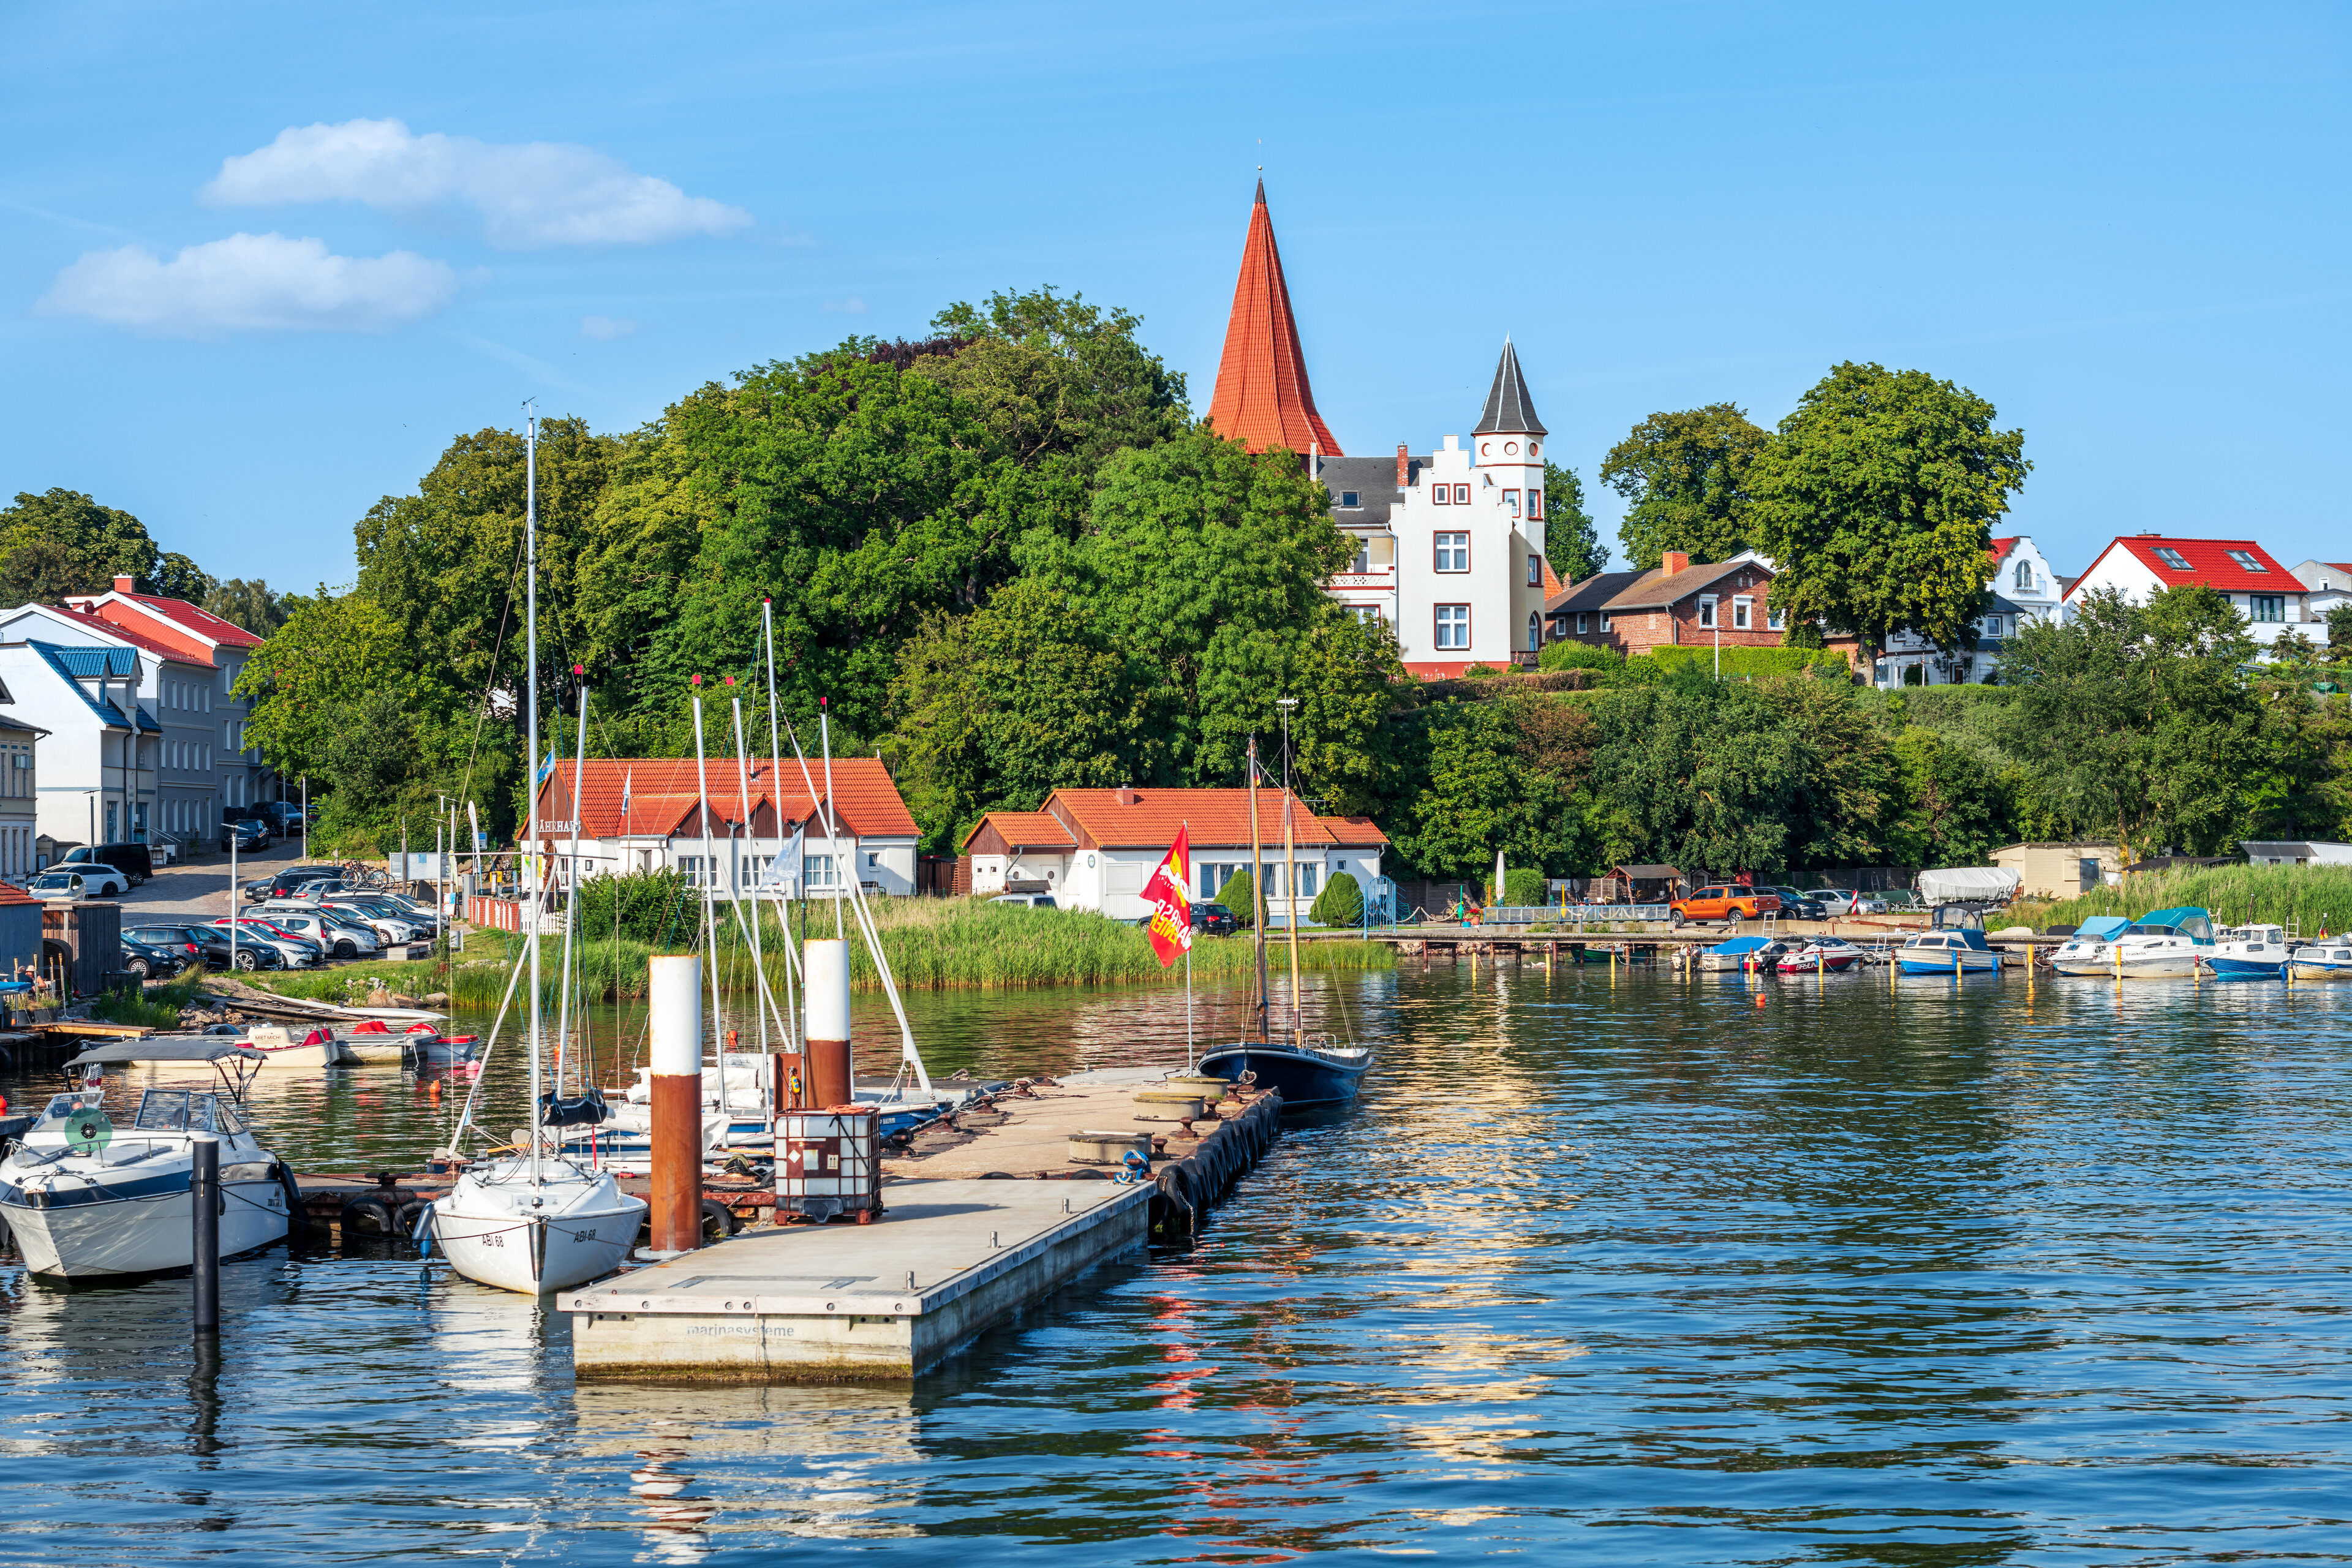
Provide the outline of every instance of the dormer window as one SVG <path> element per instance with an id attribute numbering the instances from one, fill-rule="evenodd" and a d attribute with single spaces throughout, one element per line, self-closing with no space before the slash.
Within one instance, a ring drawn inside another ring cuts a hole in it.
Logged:
<path id="1" fill-rule="evenodd" d="M 1345 509 L 1355 509 L 1360 506 L 1359 492 L 1349 490 L 1341 492 L 1340 506 Z"/>
<path id="2" fill-rule="evenodd" d="M 2268 569 L 2250 551 L 2233 549 L 2224 552 L 2231 560 L 2247 572 L 2266 574 Z"/>
<path id="3" fill-rule="evenodd" d="M 2016 566 L 2014 576 L 2014 585 L 2021 590 L 2030 590 L 2032 586 L 2032 572 L 2030 563 L 2021 561 Z"/>
<path id="4" fill-rule="evenodd" d="M 2190 570 L 2189 563 L 2179 551 L 2170 547 L 2157 547 L 2154 552 L 2162 563 L 2174 570 L 2182 571 Z"/>

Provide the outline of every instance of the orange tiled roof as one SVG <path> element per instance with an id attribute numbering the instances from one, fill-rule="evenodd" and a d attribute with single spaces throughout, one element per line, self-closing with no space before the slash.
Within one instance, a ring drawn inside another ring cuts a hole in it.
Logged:
<path id="1" fill-rule="evenodd" d="M 1016 851 L 1028 848 L 1075 848 L 1077 842 L 1063 821 L 1045 812 L 1029 813 L 1001 811 L 985 814 L 964 837 L 959 847 L 967 850 L 971 841 L 984 826 L 992 826 L 1009 847 Z"/>
<path id="2" fill-rule="evenodd" d="M 1247 846 L 1251 840 L 1248 790 L 1242 788 L 1144 788 L 1129 792 L 1102 789 L 1057 789 L 1045 803 L 1045 811 L 1071 825 L 1099 848 L 1154 848 L 1171 846 L 1180 826 L 1189 826 L 1193 847 Z M 1328 848 L 1389 842 L 1367 819 L 1320 817 L 1290 795 L 1294 840 L 1302 847 Z M 1260 838 L 1263 846 L 1277 848 L 1282 842 L 1285 791 L 1261 788 L 1257 799 Z"/>
<path id="3" fill-rule="evenodd" d="M 589 759 L 583 778 L 582 837 L 700 836 L 698 773 L 694 759 Z M 785 829 L 818 819 L 818 807 L 803 783 L 797 763 L 788 761 L 779 780 L 764 760 L 751 775 L 748 803 L 738 788 L 735 761 L 729 757 L 708 764 L 714 836 L 724 836 L 724 821 L 751 821 L 755 834 L 773 835 L 780 810 Z M 877 758 L 835 758 L 832 763 L 834 803 L 842 828 L 859 837 L 916 837 L 919 832 L 883 763 Z M 540 790 L 541 820 L 570 822 L 573 762 L 564 758 Z M 820 796 L 825 790 L 823 764 L 812 762 L 809 771 Z M 629 810 L 622 810 L 625 788 Z"/>
<path id="4" fill-rule="evenodd" d="M 1326 457 L 1344 455 L 1316 409 L 1261 179 L 1258 184 L 1218 373 L 1206 419 L 1222 437 L 1241 440 L 1254 452 L 1277 445 L 1305 455 L 1314 447 Z"/>

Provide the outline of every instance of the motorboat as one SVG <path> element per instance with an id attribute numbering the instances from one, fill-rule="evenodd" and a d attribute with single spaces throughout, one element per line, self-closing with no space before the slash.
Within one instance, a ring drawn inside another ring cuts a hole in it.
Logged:
<path id="1" fill-rule="evenodd" d="M 263 1068 L 297 1068 L 312 1069 L 361 1065 L 361 1058 L 351 1047 L 330 1032 L 315 1028 L 298 1039 L 287 1026 L 260 1023 L 250 1027 L 240 1043 L 259 1054 Z"/>
<path id="2" fill-rule="evenodd" d="M 1283 1110 L 1289 1111 L 1351 1103 L 1358 1096 L 1360 1080 L 1372 1063 L 1370 1047 L 1344 1046 L 1327 1040 L 1305 1043 L 1283 1040 L 1267 1042 L 1243 1042 L 1205 1053 L 1197 1067 L 1202 1074 L 1280 1092 Z"/>
<path id="3" fill-rule="evenodd" d="M 1733 938 L 1720 943 L 1701 949 L 1694 957 L 1697 969 L 1711 972 L 1743 972 L 1770 968 L 1778 964 L 1790 950 L 1788 944 L 1775 938 L 1748 936 Z"/>
<path id="4" fill-rule="evenodd" d="M 2284 980 L 2290 956 L 2284 928 L 2274 924 L 2257 923 L 2216 931 L 2212 948 L 2201 960 L 2217 980 Z"/>
<path id="5" fill-rule="evenodd" d="M 37 1274 L 75 1280 L 144 1275 L 190 1268 L 194 1261 L 191 1192 L 195 1142 L 207 1135 L 219 1142 L 219 1257 L 230 1258 L 274 1245 L 288 1236 L 297 1191 L 290 1174 L 245 1120 L 244 1089 L 252 1073 L 266 1066 L 258 1053 L 233 1039 L 199 1037 L 174 1041 L 114 1042 L 80 1054 L 67 1068 L 90 1076 L 82 1089 L 56 1096 L 0 1161 L 0 1206 L 29 1269 Z M 163 1086 L 145 1089 L 128 1125 L 117 1127 L 102 1106 L 102 1068 L 144 1065 L 209 1066 L 215 1087 Z"/>
<path id="6" fill-rule="evenodd" d="M 1864 949 L 1842 938 L 1825 937 L 1813 940 L 1782 956 L 1776 964 L 1779 973 L 1789 974 L 1843 973 L 1860 967 L 1866 961 Z"/>
<path id="7" fill-rule="evenodd" d="M 2063 946 L 2052 965 L 2061 974 L 2114 978 L 2192 978 L 2201 959 L 2211 953 L 2214 947 L 2210 912 L 2201 908 L 2186 906 L 2148 912 L 2120 930 L 2084 943 L 2080 936 Z"/>
<path id="8" fill-rule="evenodd" d="M 2093 957 L 2094 952 L 2104 954 L 2109 942 L 2133 924 L 2127 916 L 2095 916 L 2084 920 L 2060 947 L 2049 955 L 2047 963 L 2061 973 L 2084 973 L 2084 967 L 2100 961 Z"/>
<path id="9" fill-rule="evenodd" d="M 1908 937 L 1895 955 L 1895 963 L 1904 974 L 1952 976 L 1969 973 L 1998 973 L 2002 956 L 1989 946 L 1982 926 L 1982 915 L 1971 907 L 1945 903 L 1935 910 L 1931 930 Z"/>
<path id="10" fill-rule="evenodd" d="M 2336 936 L 2306 942 L 2295 949 L 2291 955 L 2288 967 L 2293 979 L 2298 981 L 2352 979 L 2352 936 Z"/>

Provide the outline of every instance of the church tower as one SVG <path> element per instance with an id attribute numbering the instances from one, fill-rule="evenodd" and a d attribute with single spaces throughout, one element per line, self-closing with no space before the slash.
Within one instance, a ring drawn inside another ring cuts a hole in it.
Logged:
<path id="1" fill-rule="evenodd" d="M 1219 435 L 1242 441 L 1254 452 L 1280 445 L 1304 456 L 1313 450 L 1327 458 L 1343 454 L 1315 407 L 1261 178 L 1258 184 L 1216 381 L 1207 417 Z"/>

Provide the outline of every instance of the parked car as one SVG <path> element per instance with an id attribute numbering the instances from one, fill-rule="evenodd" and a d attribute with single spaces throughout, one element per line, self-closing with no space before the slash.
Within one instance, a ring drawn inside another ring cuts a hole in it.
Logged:
<path id="1" fill-rule="evenodd" d="M 123 970 L 143 982 L 151 978 L 170 978 L 178 974 L 196 960 L 184 944 L 147 943 L 124 931 L 119 939 Z"/>
<path id="2" fill-rule="evenodd" d="M 109 866 L 82 862 L 68 868 L 57 868 L 34 878 L 27 885 L 27 891 L 37 898 L 62 900 L 120 896 L 128 890 L 129 879 L 121 872 Z"/>
<path id="3" fill-rule="evenodd" d="M 150 879 L 152 874 L 152 856 L 146 845 L 117 843 L 94 847 L 79 847 L 68 851 L 52 868 L 76 868 L 92 865 L 111 868 L 124 877 L 129 886 L 138 886 Z"/>
<path id="4" fill-rule="evenodd" d="M 1055 909 L 1059 907 L 1051 894 L 1021 893 L 1001 895 L 992 899 L 991 903 L 1040 909 Z"/>
<path id="5" fill-rule="evenodd" d="M 1780 914 L 1790 918 L 1815 921 L 1826 920 L 1831 912 L 1824 904 L 1794 888 L 1778 885 L 1759 885 L 1755 890 L 1771 894 L 1780 900 Z"/>
<path id="6" fill-rule="evenodd" d="M 1781 903 L 1776 896 L 1758 889 L 1732 885 L 1719 885 L 1702 888 L 1671 902 L 1670 909 L 1674 923 L 1679 924 L 1686 921 L 1727 921 L 1737 918 L 1754 918 L 1779 911 Z"/>
<path id="7" fill-rule="evenodd" d="M 404 908 L 373 900 L 339 899 L 320 901 L 316 907 L 353 922 L 367 924 L 383 942 L 404 943 L 428 938 L 438 932 L 437 923 L 428 915 L 419 915 Z"/>
<path id="8" fill-rule="evenodd" d="M 371 924 L 343 912 L 320 906 L 293 905 L 282 902 L 265 902 L 257 911 L 260 917 L 296 935 L 310 938 L 322 943 L 327 956 L 347 960 L 380 952 L 383 940 Z"/>
<path id="9" fill-rule="evenodd" d="M 268 890 L 260 897 L 281 900 L 296 897 L 310 885 L 340 879 L 340 867 L 298 866 L 279 870 L 263 885 Z"/>
<path id="10" fill-rule="evenodd" d="M 251 822 L 229 822 L 223 825 L 220 839 L 222 853 L 249 854 L 266 849 L 270 842 L 270 837 L 264 825 Z"/>
<path id="11" fill-rule="evenodd" d="M 236 941 L 240 947 L 250 942 L 274 946 L 289 967 L 304 967 L 322 962 L 325 952 L 323 944 L 315 940 L 290 932 L 265 919 L 244 915 L 235 921 Z M 227 918 L 206 922 L 226 932 L 233 924 Z"/>
<path id="12" fill-rule="evenodd" d="M 152 944 L 182 946 L 192 962 L 200 962 L 210 967 L 225 969 L 232 967 L 232 954 L 225 929 L 201 924 L 141 925 L 125 930 L 124 936 Z M 283 962 L 275 950 L 241 942 L 234 966 L 247 970 L 280 967 Z"/>
<path id="13" fill-rule="evenodd" d="M 1239 929 L 1237 917 L 1227 906 L 1214 902 L 1193 902 L 1191 907 L 1194 931 L 1215 936 L 1228 936 L 1235 934 Z"/>

